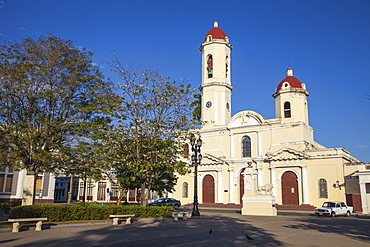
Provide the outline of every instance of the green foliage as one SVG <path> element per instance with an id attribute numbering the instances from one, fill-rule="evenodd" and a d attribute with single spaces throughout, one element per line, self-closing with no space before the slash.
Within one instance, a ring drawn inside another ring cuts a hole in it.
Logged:
<path id="1" fill-rule="evenodd" d="M 11 209 L 10 214 L 10 218 L 30 218 L 47 217 L 49 222 L 54 222 L 78 220 L 105 220 L 109 219 L 109 215 L 134 214 L 136 218 L 164 218 L 171 217 L 171 213 L 174 211 L 174 207 L 145 207 L 137 205 L 123 206 L 110 205 L 106 207 L 96 206 L 86 206 L 76 205 L 72 206 L 54 205 L 48 204 L 50 205 L 36 205 L 18 206 Z"/>
<path id="2" fill-rule="evenodd" d="M 202 95 L 200 94 L 194 94 L 193 97 L 195 100 L 193 102 L 192 101 L 190 106 L 193 110 L 192 114 L 193 116 L 193 120 L 197 122 L 200 122 L 201 120 L 201 106 L 202 102 L 201 101 Z"/>
<path id="3" fill-rule="evenodd" d="M 20 43 L 14 42 L 5 42 L 0 48 L 0 163 L 10 166 L 14 169 L 26 169 L 35 173 L 44 172 L 54 172 L 66 170 L 66 174 L 82 170 L 71 168 L 81 165 L 71 154 L 71 149 L 82 139 L 87 138 L 92 129 L 107 125 L 111 120 L 108 114 L 119 100 L 112 92 L 110 82 L 105 81 L 97 66 L 92 63 L 92 53 L 74 46 L 70 40 L 65 41 L 51 35 L 34 40 L 27 38 Z"/>
<path id="4" fill-rule="evenodd" d="M 9 199 L 0 199 L 0 211 L 3 211 L 7 212 L 7 210 L 11 209 L 13 207 L 21 205 L 22 201 L 20 200 L 14 200 L 10 201 Z"/>
<path id="5" fill-rule="evenodd" d="M 117 124 L 111 129 L 100 130 L 94 136 L 94 143 L 90 143 L 90 150 L 94 150 L 95 156 L 101 158 L 101 165 L 105 164 L 108 177 L 115 177 L 121 188 L 127 189 L 141 188 L 142 191 L 154 189 L 160 193 L 166 190 L 171 192 L 177 180 L 176 173 L 184 174 L 188 172 L 185 162 L 181 161 L 184 145 L 188 138 L 187 131 L 193 127 L 190 104 L 194 90 L 184 81 L 177 82 L 168 77 L 164 77 L 154 70 L 140 70 L 136 68 L 122 66 L 117 60 L 111 64 L 121 81 L 117 85 L 117 91 L 121 97 L 121 109 L 115 112 L 114 118 Z M 147 193 L 141 193 L 140 203 L 145 206 L 147 202 Z M 169 183 L 163 183 L 164 178 Z"/>

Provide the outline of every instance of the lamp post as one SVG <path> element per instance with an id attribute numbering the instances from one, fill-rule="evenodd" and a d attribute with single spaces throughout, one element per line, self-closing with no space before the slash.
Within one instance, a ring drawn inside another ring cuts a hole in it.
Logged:
<path id="1" fill-rule="evenodd" d="M 191 158 L 192 164 L 194 167 L 194 200 L 193 205 L 192 218 L 199 218 L 200 214 L 198 208 L 198 184 L 197 180 L 198 172 L 198 164 L 199 166 L 202 158 L 201 151 L 202 141 L 199 137 L 198 139 L 195 139 L 191 140 L 191 145 L 193 154 L 192 154 Z"/>

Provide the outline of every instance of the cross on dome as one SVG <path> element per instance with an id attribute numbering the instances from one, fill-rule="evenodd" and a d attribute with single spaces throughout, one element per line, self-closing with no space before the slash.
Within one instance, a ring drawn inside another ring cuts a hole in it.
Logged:
<path id="1" fill-rule="evenodd" d="M 227 41 L 228 43 L 228 38 L 224 31 L 218 27 L 218 21 L 214 21 L 214 26 L 207 34 L 204 40 L 204 42 L 215 40 Z"/>
<path id="2" fill-rule="evenodd" d="M 286 71 L 287 77 L 284 79 L 279 83 L 277 88 L 276 91 L 277 93 L 282 88 L 285 82 L 289 83 L 289 86 L 292 88 L 297 88 L 304 89 L 303 85 L 302 84 L 297 78 L 293 76 L 293 70 L 292 68 L 288 68 Z"/>

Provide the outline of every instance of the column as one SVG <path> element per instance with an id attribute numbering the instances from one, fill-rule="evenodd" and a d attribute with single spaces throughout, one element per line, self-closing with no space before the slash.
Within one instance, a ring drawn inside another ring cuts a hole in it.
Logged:
<path id="1" fill-rule="evenodd" d="M 262 174 L 262 164 L 261 166 L 260 161 L 258 161 L 257 164 L 257 186 L 261 186 L 263 185 Z"/>
<path id="2" fill-rule="evenodd" d="M 214 103 L 213 101 L 214 106 L 213 109 L 211 108 L 213 112 L 214 116 L 214 123 L 211 124 L 213 125 L 217 125 L 221 124 L 219 123 L 218 104 L 218 91 L 216 90 L 214 90 Z"/>
<path id="3" fill-rule="evenodd" d="M 277 197 L 276 196 L 276 173 L 275 175 L 276 171 L 276 168 L 274 166 L 270 165 L 270 177 L 271 183 L 273 186 L 273 196 Z"/>
<path id="4" fill-rule="evenodd" d="M 360 186 L 360 190 L 362 206 L 362 214 L 369 214 L 369 207 L 367 199 L 366 188 L 366 183 L 365 181 L 361 181 L 361 175 L 359 176 L 360 178 L 359 184 Z"/>
<path id="5" fill-rule="evenodd" d="M 217 203 L 223 203 L 222 200 L 222 192 L 223 194 L 222 187 L 222 170 L 217 170 L 217 178 L 218 182 L 217 184 L 218 188 Z"/>
<path id="6" fill-rule="evenodd" d="M 307 166 L 305 165 L 304 164 L 301 168 L 301 172 L 302 180 L 301 178 L 302 188 L 302 204 L 309 204 L 308 197 L 308 190 L 307 173 Z"/>
<path id="7" fill-rule="evenodd" d="M 24 169 L 18 172 L 18 176 L 16 193 L 16 198 L 23 198 L 23 194 L 25 182 L 26 175 L 27 173 L 26 169 Z M 16 173 L 15 171 L 14 174 Z"/>
<path id="8" fill-rule="evenodd" d="M 235 203 L 234 194 L 235 189 L 233 188 L 235 188 L 234 181 L 234 169 L 235 168 L 231 167 L 229 169 L 229 203 Z"/>
<path id="9" fill-rule="evenodd" d="M 261 155 L 261 144 L 262 146 L 261 142 L 262 138 L 261 140 L 261 132 L 259 131 L 257 131 L 257 136 L 258 148 L 257 153 L 259 158 Z"/>
<path id="10" fill-rule="evenodd" d="M 234 157 L 234 148 L 233 135 L 234 134 L 230 133 L 230 158 L 233 159 Z"/>

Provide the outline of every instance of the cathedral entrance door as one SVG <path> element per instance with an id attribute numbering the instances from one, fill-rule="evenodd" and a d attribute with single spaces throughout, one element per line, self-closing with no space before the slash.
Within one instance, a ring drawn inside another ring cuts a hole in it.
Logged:
<path id="1" fill-rule="evenodd" d="M 239 177 L 240 188 L 239 192 L 240 190 L 240 195 L 239 200 L 240 198 L 240 202 L 241 206 L 243 203 L 242 199 L 244 194 L 244 177 L 243 173 L 245 169 L 242 169 L 242 170 Z"/>
<path id="2" fill-rule="evenodd" d="M 283 174 L 282 179 L 282 204 L 285 205 L 298 205 L 299 203 L 298 186 L 297 177 L 293 172 L 289 171 Z"/>
<path id="3" fill-rule="evenodd" d="M 203 204 L 214 204 L 215 202 L 215 198 L 214 200 L 215 195 L 214 182 L 214 178 L 210 175 L 206 175 L 203 180 L 202 195 L 203 193 Z"/>

